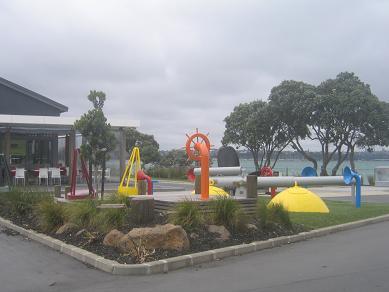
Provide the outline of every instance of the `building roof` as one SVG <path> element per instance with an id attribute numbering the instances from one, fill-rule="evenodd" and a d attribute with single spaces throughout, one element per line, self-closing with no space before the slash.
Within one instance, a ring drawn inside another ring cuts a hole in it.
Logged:
<path id="1" fill-rule="evenodd" d="M 3 78 L 0 77 L 0 84 L 19 92 L 32 98 L 56 108 L 61 112 L 66 112 L 68 111 L 68 107 L 50 99 L 46 97 L 28 89 L 12 82 Z"/>
<path id="2" fill-rule="evenodd" d="M 53 129 L 53 128 L 65 130 L 66 129 L 71 129 L 78 118 L 72 117 L 39 116 L 19 115 L 0 115 L 0 127 L 3 126 L 14 128 L 49 128 Z M 137 128 L 141 125 L 139 120 L 121 120 L 113 118 L 108 118 L 108 122 L 114 129 L 123 128 L 128 128 L 133 127 Z"/>

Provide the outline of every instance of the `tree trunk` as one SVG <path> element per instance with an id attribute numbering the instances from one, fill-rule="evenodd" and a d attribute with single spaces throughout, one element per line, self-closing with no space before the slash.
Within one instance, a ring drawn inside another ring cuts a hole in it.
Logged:
<path id="1" fill-rule="evenodd" d="M 280 155 L 282 151 L 278 151 L 272 166 L 272 168 L 273 170 L 275 166 L 278 161 Z"/>
<path id="2" fill-rule="evenodd" d="M 350 154 L 349 158 L 351 169 L 354 171 L 356 171 L 355 166 L 354 155 L 355 145 L 351 145 L 350 148 Z"/>
<path id="3" fill-rule="evenodd" d="M 99 186 L 98 181 L 98 168 L 96 163 L 94 166 L 94 173 L 95 183 L 95 187 L 96 195 L 98 195 L 98 184 Z"/>
<path id="4" fill-rule="evenodd" d="M 258 156 L 258 152 L 253 150 L 250 150 L 252 154 L 253 158 L 256 171 L 259 171 L 259 165 Z"/>
<path id="5" fill-rule="evenodd" d="M 348 156 L 350 148 L 348 146 L 346 153 L 343 155 L 342 156 L 341 147 L 338 151 L 338 158 L 337 163 L 332 170 L 332 175 L 335 176 L 338 171 L 339 168 L 341 164 L 345 161 Z"/>
<path id="6" fill-rule="evenodd" d="M 89 177 L 89 181 L 92 182 L 92 178 L 93 164 L 91 159 L 89 159 L 88 167 L 89 175 L 88 173 Z"/>
<path id="7" fill-rule="evenodd" d="M 322 164 L 320 174 L 320 176 L 328 176 L 327 170 L 328 160 L 328 144 L 324 144 L 326 145 L 322 145 Z"/>
<path id="8" fill-rule="evenodd" d="M 104 153 L 102 164 L 102 173 L 101 190 L 101 200 L 103 200 L 104 195 L 105 179 L 106 163 L 106 156 Z"/>
<path id="9" fill-rule="evenodd" d="M 297 142 L 293 142 L 292 140 L 292 147 L 296 150 L 301 154 L 302 154 L 305 159 L 309 161 L 313 164 L 313 168 L 317 171 L 318 167 L 318 163 L 317 163 L 316 159 L 315 159 L 307 154 L 304 150 L 300 144 L 298 140 L 295 141 Z"/>

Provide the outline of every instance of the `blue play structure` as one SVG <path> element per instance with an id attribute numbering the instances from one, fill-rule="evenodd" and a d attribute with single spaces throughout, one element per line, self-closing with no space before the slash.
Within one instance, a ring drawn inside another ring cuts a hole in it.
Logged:
<path id="1" fill-rule="evenodd" d="M 317 176 L 317 172 L 316 171 L 313 167 L 308 166 L 306 167 L 302 170 L 301 175 L 303 177 L 315 177 Z"/>
<path id="2" fill-rule="evenodd" d="M 356 188 L 355 195 L 355 202 L 356 208 L 360 208 L 361 206 L 361 176 L 357 173 L 353 171 L 352 171 L 350 167 L 345 167 L 343 171 L 343 177 L 346 184 L 348 185 L 352 183 L 353 179 L 355 179 L 355 190 Z"/>
<path id="3" fill-rule="evenodd" d="M 350 167 L 345 167 L 343 170 L 343 180 L 346 185 L 350 185 L 355 179 L 355 204 L 356 208 L 360 208 L 361 206 L 361 177 L 358 173 L 353 171 Z M 302 170 L 301 175 L 303 177 L 316 177 L 318 176 L 316 171 L 313 167 L 307 166 Z"/>

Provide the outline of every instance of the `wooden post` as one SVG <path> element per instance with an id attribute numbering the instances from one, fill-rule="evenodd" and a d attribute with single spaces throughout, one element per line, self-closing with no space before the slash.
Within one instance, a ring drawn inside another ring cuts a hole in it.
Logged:
<path id="1" fill-rule="evenodd" d="M 154 219 L 154 200 L 153 196 L 145 195 L 139 195 L 133 197 L 130 203 L 131 211 L 131 219 L 135 221 L 136 224 L 143 224 L 152 222 Z"/>
<path id="2" fill-rule="evenodd" d="M 147 184 L 145 180 L 139 180 L 137 181 L 138 195 L 146 195 L 147 191 L 146 192 L 147 188 Z"/>
<path id="3" fill-rule="evenodd" d="M 195 194 L 201 194 L 201 177 L 200 175 L 196 175 L 195 178 Z"/>
<path id="4" fill-rule="evenodd" d="M 256 198 L 257 196 L 257 176 L 255 175 L 248 175 L 247 178 L 247 198 Z"/>

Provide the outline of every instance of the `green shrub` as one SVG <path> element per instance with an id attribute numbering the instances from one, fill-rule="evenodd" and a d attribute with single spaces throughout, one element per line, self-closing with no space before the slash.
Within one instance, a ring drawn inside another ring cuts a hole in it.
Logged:
<path id="1" fill-rule="evenodd" d="M 11 213 L 21 216 L 25 216 L 27 214 L 32 212 L 34 207 L 42 201 L 45 200 L 50 199 L 51 195 L 46 192 L 34 192 L 31 190 L 19 189 L 15 189 L 10 192 L 5 193 L 1 194 L 1 199 L 2 205 L 7 205 Z"/>
<path id="2" fill-rule="evenodd" d="M 227 228 L 233 231 L 241 231 L 241 229 L 247 222 L 247 216 L 243 212 L 238 202 L 237 201 L 226 196 L 218 196 L 215 200 L 211 201 L 210 204 L 211 218 L 213 223 L 217 225 L 223 225 Z"/>
<path id="3" fill-rule="evenodd" d="M 167 167 L 156 166 L 152 167 L 147 170 L 147 174 L 151 176 L 151 177 L 158 178 L 179 179 L 186 179 L 187 167 L 182 167 L 178 166 L 174 167 Z"/>
<path id="4" fill-rule="evenodd" d="M 280 204 L 273 204 L 269 206 L 267 206 L 265 202 L 258 201 L 256 209 L 256 215 L 259 220 L 262 227 L 264 228 L 268 228 L 272 223 L 276 223 L 280 224 L 286 228 L 291 229 L 292 229 L 292 223 L 290 219 L 289 212 Z"/>
<path id="5" fill-rule="evenodd" d="M 43 231 L 48 232 L 54 231 L 59 227 L 64 224 L 65 220 L 65 214 L 64 207 L 60 204 L 56 203 L 52 200 L 45 200 L 40 202 L 37 206 L 36 210 L 36 214 L 38 218 L 39 224 Z"/>
<path id="6" fill-rule="evenodd" d="M 204 221 L 203 215 L 198 205 L 194 202 L 187 200 L 189 201 L 183 201 L 175 206 L 174 211 L 169 218 L 169 222 L 173 223 L 173 224 L 182 226 L 186 231 L 190 232 L 196 229 L 202 225 Z"/>
<path id="7" fill-rule="evenodd" d="M 99 210 L 95 216 L 91 219 L 89 226 L 91 228 L 99 231 L 104 233 L 109 231 L 113 229 L 118 229 L 124 225 L 126 221 L 126 219 L 128 215 L 128 209 L 126 208 L 123 208 L 119 209 L 103 209 Z"/>
<path id="8" fill-rule="evenodd" d="M 242 208 L 239 208 L 235 213 L 232 220 L 232 225 L 230 228 L 234 231 L 238 232 L 242 232 L 247 231 L 247 225 L 249 222 L 249 218 Z"/>
<path id="9" fill-rule="evenodd" d="M 290 219 L 289 212 L 280 204 L 272 204 L 267 208 L 268 212 L 267 217 L 269 222 L 274 222 L 278 223 L 287 228 L 290 229 L 292 228 L 292 223 Z"/>
<path id="10" fill-rule="evenodd" d="M 130 202 L 129 197 L 117 194 L 113 194 L 108 197 L 105 197 L 103 201 L 100 203 L 107 204 L 125 204 L 128 208 L 130 204 Z"/>
<path id="11" fill-rule="evenodd" d="M 267 218 L 268 212 L 266 203 L 259 200 L 257 201 L 256 210 L 256 216 L 260 223 L 262 228 L 265 228 L 267 224 L 268 220 L 268 216 Z"/>
<path id="12" fill-rule="evenodd" d="M 67 204 L 65 208 L 65 213 L 68 220 L 68 221 L 77 225 L 82 228 L 88 228 L 93 227 L 93 219 L 96 215 L 97 213 L 96 202 L 92 200 L 87 200 L 85 201 L 76 202 L 69 204 Z"/>

